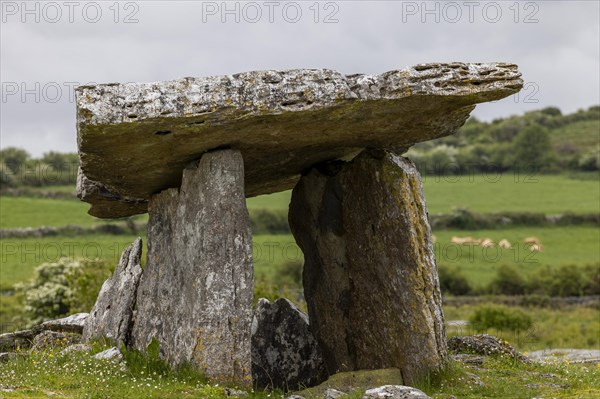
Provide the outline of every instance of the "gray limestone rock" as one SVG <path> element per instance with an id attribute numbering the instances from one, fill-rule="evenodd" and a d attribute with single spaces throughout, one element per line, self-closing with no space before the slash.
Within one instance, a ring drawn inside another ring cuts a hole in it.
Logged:
<path id="1" fill-rule="evenodd" d="M 318 384 L 327 378 L 323 357 L 316 340 L 310 330 L 308 316 L 287 299 L 281 298 L 272 303 L 263 298 L 258 301 L 252 326 L 252 371 L 254 384 L 260 388 L 277 388 L 287 391 L 300 389 Z"/>
<path id="2" fill-rule="evenodd" d="M 137 309 L 131 337 L 132 346 L 143 351 L 155 340 L 159 343 L 160 355 L 173 365 L 189 362 L 202 370 L 208 378 L 217 381 L 231 381 L 239 385 L 251 385 L 251 333 L 253 294 L 252 242 L 249 217 L 245 202 L 244 187 L 244 167 L 241 152 L 233 150 L 220 150 L 203 155 L 198 165 L 194 164 L 184 170 L 181 188 L 166 190 L 152 197 L 149 206 L 148 239 L 148 255 L 137 293 Z"/>
<path id="3" fill-rule="evenodd" d="M 253 196 L 292 188 L 302 172 L 315 164 L 351 156 L 365 148 L 382 148 L 401 153 L 413 144 L 452 134 L 464 123 L 477 103 L 497 100 L 518 92 L 523 84 L 517 65 L 506 63 L 473 64 L 457 63 L 433 63 L 418 65 L 377 75 L 346 75 L 327 69 L 300 69 L 284 71 L 256 71 L 232 75 L 181 79 L 167 82 L 112 84 L 77 87 L 76 94 L 78 139 L 81 168 L 78 185 L 78 197 L 92 204 L 90 214 L 100 217 L 120 217 L 144 212 L 152 195 L 166 189 L 180 187 L 182 170 L 192 161 L 200 158 L 205 152 L 221 148 L 239 149 L 244 157 L 246 173 L 246 196 Z"/>
<path id="4" fill-rule="evenodd" d="M 418 389 L 406 386 L 396 385 L 387 385 L 367 390 L 364 395 L 362 399 L 432 399 L 427 395 Z"/>
<path id="5" fill-rule="evenodd" d="M 117 362 L 119 362 L 123 360 L 123 356 L 119 349 L 115 347 L 113 347 L 98 353 L 93 356 L 95 359 L 106 360 L 111 360 Z"/>
<path id="6" fill-rule="evenodd" d="M 38 331 L 45 330 L 49 330 L 58 332 L 73 333 L 81 334 L 83 330 L 84 326 L 89 315 L 88 313 L 78 313 L 60 319 L 52 320 L 44 322 L 33 328 Z"/>
<path id="7" fill-rule="evenodd" d="M 44 350 L 50 348 L 61 347 L 65 347 L 74 344 L 80 343 L 81 337 L 79 334 L 73 334 L 46 330 L 36 335 L 32 341 L 31 350 Z"/>
<path id="8" fill-rule="evenodd" d="M 141 264 L 142 246 L 142 240 L 138 237 L 132 244 L 125 249 L 112 276 L 104 282 L 99 294 L 97 300 L 86 321 L 83 331 L 82 342 L 88 342 L 94 338 L 108 338 L 118 346 L 122 343 L 127 343 L 131 332 L 133 315 L 135 305 L 137 289 L 142 272 Z"/>
<path id="9" fill-rule="evenodd" d="M 400 369 L 405 383 L 411 383 L 442 366 L 447 355 L 440 291 L 425 203 L 418 171 L 410 160 L 386 151 L 363 151 L 350 163 L 338 162 L 317 166 L 302 177 L 292 194 L 289 217 L 291 229 L 305 256 L 303 282 L 312 329 L 322 348 L 329 374 L 339 371 L 396 367 Z"/>

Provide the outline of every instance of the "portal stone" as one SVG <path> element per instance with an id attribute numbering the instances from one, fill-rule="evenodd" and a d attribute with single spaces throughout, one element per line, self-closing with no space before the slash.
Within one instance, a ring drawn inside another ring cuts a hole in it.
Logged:
<path id="1" fill-rule="evenodd" d="M 108 338 L 118 347 L 123 343 L 127 343 L 131 329 L 136 297 L 136 292 L 142 272 L 141 264 L 142 246 L 142 240 L 138 237 L 132 244 L 125 249 L 112 276 L 104 282 L 95 304 L 85 322 L 83 330 L 82 342 L 87 343 L 94 338 Z"/>
<path id="2" fill-rule="evenodd" d="M 144 351 L 155 339 L 158 343 L 161 356 L 173 366 L 188 362 L 197 367 L 211 380 L 251 385 L 251 335 L 253 288 L 252 244 L 249 215 L 245 203 L 243 158 L 238 150 L 220 150 L 203 155 L 197 166 L 193 165 L 183 170 L 181 189 L 168 189 L 150 198 L 149 209 L 147 263 L 140 282 L 137 297 L 137 311 L 132 334 L 132 346 Z"/>
<path id="3" fill-rule="evenodd" d="M 350 163 L 338 162 L 317 166 L 304 175 L 293 191 L 289 216 L 291 229 L 305 256 L 303 282 L 312 329 L 322 347 L 329 373 L 363 369 L 400 368 L 405 383 L 414 382 L 429 372 L 440 369 L 447 356 L 440 290 L 426 208 L 419 174 L 411 160 L 383 150 L 365 150 Z"/>

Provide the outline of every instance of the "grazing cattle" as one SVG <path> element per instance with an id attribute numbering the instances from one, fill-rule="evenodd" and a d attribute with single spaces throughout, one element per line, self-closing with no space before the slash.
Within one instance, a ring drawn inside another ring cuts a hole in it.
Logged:
<path id="1" fill-rule="evenodd" d="M 495 244 L 494 243 L 490 238 L 485 238 L 480 240 L 479 241 L 479 245 L 484 248 L 493 247 L 494 247 Z"/>
<path id="2" fill-rule="evenodd" d="M 451 242 L 460 245 L 479 245 L 480 241 L 480 240 L 474 238 L 469 236 L 470 237 L 460 237 L 454 236 L 451 238 Z"/>
<path id="3" fill-rule="evenodd" d="M 508 249 L 512 248 L 512 247 L 511 243 L 507 240 L 506 239 L 502 239 L 498 244 L 500 248 L 504 249 Z"/>
<path id="4" fill-rule="evenodd" d="M 524 239 L 524 243 L 527 244 L 541 244 L 540 240 L 536 237 L 528 237 Z"/>
<path id="5" fill-rule="evenodd" d="M 539 252 L 543 251 L 544 247 L 542 244 L 534 244 L 536 243 L 529 245 L 528 247 L 531 252 Z"/>

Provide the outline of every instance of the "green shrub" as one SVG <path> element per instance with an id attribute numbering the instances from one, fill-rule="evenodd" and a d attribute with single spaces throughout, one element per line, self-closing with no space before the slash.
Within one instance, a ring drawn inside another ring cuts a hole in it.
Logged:
<path id="1" fill-rule="evenodd" d="M 289 261 L 285 263 L 278 268 L 275 273 L 275 280 L 278 284 L 283 285 L 290 285 L 295 288 L 302 288 L 302 282 L 303 262 L 295 260 L 297 261 Z"/>
<path id="2" fill-rule="evenodd" d="M 518 271 L 514 265 L 501 265 L 498 269 L 495 277 L 490 284 L 489 291 L 494 294 L 509 295 L 523 295 L 526 291 L 527 283 L 522 274 Z"/>
<path id="3" fill-rule="evenodd" d="M 94 304 L 101 286 L 106 278 L 110 275 L 110 269 L 104 260 L 74 260 L 66 258 L 61 258 L 55 263 L 45 263 L 37 267 L 34 272 L 34 276 L 29 282 L 16 285 L 17 290 L 23 293 L 24 308 L 31 325 L 38 324 L 44 321 L 66 316 L 69 314 L 83 311 L 89 312 Z"/>
<path id="4" fill-rule="evenodd" d="M 288 221 L 288 212 L 285 210 L 278 210 L 258 209 L 250 212 L 251 220 L 251 225 L 253 234 L 291 234 Z"/>
<path id="5" fill-rule="evenodd" d="M 484 305 L 477 308 L 473 314 L 469 319 L 469 321 L 476 331 L 481 332 L 492 329 L 516 332 L 528 330 L 533 324 L 531 317 L 521 310 L 516 308 L 511 308 L 499 305 Z"/>
<path id="6" fill-rule="evenodd" d="M 472 294 L 472 289 L 466 277 L 459 268 L 445 266 L 441 264 L 438 268 L 438 272 L 440 284 L 440 288 L 443 294 L 449 294 L 458 296 Z"/>

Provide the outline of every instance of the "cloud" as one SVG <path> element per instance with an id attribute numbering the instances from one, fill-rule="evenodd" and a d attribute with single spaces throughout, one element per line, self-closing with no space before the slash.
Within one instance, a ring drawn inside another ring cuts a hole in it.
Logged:
<path id="1" fill-rule="evenodd" d="M 228 2 L 227 7 L 235 12 L 222 15 L 222 2 L 148 1 L 118 3 L 118 16 L 113 2 L 96 2 L 102 13 L 97 23 L 91 23 L 96 7 L 89 2 L 79 2 L 70 23 L 64 2 L 55 2 L 62 11 L 62 18 L 55 23 L 47 22 L 56 16 L 41 2 L 28 2 L 30 9 L 38 8 L 39 24 L 34 21 L 35 13 L 25 15 L 25 24 L 21 10 L 6 9 L 6 3 L 23 4 L 4 1 L 0 57 L 3 89 L 0 146 L 22 146 L 35 155 L 51 150 L 76 151 L 74 103 L 69 102 L 68 82 L 99 82 L 157 81 L 189 76 L 219 75 L 259 69 L 330 68 L 346 73 L 376 73 L 424 62 L 441 61 L 489 62 L 505 61 L 518 63 L 528 85 L 520 96 L 478 106 L 474 114 L 485 120 L 552 105 L 568 113 L 600 102 L 599 3 L 586 1 L 544 2 L 458 2 L 322 1 L 315 8 L 315 2 Z M 35 91 L 36 81 L 40 87 L 39 104 L 30 93 L 22 99 L 21 87 Z M 53 84 L 66 87 L 58 102 L 51 102 Z M 9 96 L 6 89 L 14 90 L 14 83 L 20 88 L 18 93 Z M 138 23 L 124 23 L 124 18 L 130 14 Z M 293 23 L 295 9 L 302 10 L 297 22 Z M 273 22 L 269 22 L 269 7 L 273 3 Z M 327 16 L 338 21 L 324 22 Z M 259 9 L 262 17 L 253 23 L 257 16 Z M 215 7 L 218 13 L 206 14 Z"/>

